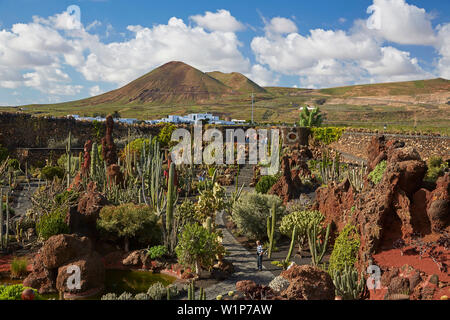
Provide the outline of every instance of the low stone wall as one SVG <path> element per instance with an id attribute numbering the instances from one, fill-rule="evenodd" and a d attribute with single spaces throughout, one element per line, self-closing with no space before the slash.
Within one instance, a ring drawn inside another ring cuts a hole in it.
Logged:
<path id="1" fill-rule="evenodd" d="M 97 129 L 91 121 L 77 121 L 72 118 L 39 117 L 23 113 L 8 113 L 4 112 L 0 114 L 0 143 L 11 151 L 17 148 L 44 148 L 49 147 L 49 141 L 60 142 L 66 140 L 70 131 L 74 141 L 77 141 L 77 146 L 82 147 L 84 142 L 97 136 L 100 130 L 104 130 L 104 126 L 103 122 Z M 127 137 L 129 129 L 132 135 L 157 135 L 162 125 L 132 124 L 115 123 L 114 130 L 114 137 L 117 139 Z"/>
<path id="2" fill-rule="evenodd" d="M 412 135 L 390 134 L 385 134 L 387 140 L 399 140 L 404 141 L 406 145 L 414 147 L 419 153 L 422 159 L 427 160 L 433 156 L 439 156 L 443 158 L 450 158 L 450 137 L 431 135 Z M 335 150 L 367 160 L 367 149 L 370 141 L 376 133 L 372 132 L 360 132 L 346 131 L 338 142 L 331 144 L 330 147 Z"/>

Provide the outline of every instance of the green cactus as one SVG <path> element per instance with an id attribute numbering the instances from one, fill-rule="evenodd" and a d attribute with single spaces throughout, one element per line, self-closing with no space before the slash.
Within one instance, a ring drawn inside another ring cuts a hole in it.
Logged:
<path id="1" fill-rule="evenodd" d="M 167 196 L 166 220 L 166 229 L 169 234 L 172 224 L 173 217 L 173 213 L 175 198 L 175 187 L 174 183 L 175 171 L 175 165 L 176 164 L 172 163 L 171 164 L 169 171 L 168 187 Z"/>
<path id="2" fill-rule="evenodd" d="M 269 241 L 268 256 L 269 259 L 271 259 L 274 246 L 274 238 L 276 219 L 276 204 L 274 203 L 270 212 L 271 212 L 271 217 L 268 217 L 267 222 L 267 229 Z"/>
<path id="3" fill-rule="evenodd" d="M 3 230 L 4 221 L 3 216 L 3 191 L 0 187 L 0 249 L 3 249 L 3 237 L 4 239 Z"/>
<path id="4" fill-rule="evenodd" d="M 295 246 L 295 242 L 297 235 L 297 228 L 295 225 L 292 232 L 292 234 L 290 246 L 287 257 L 286 257 L 285 261 L 285 265 L 288 265 L 290 261 L 293 251 L 293 250 Z"/>
<path id="5" fill-rule="evenodd" d="M 206 220 L 206 228 L 210 234 L 212 231 L 212 218 L 210 217 L 209 216 Z"/>
<path id="6" fill-rule="evenodd" d="M 69 130 L 68 141 L 66 148 L 67 160 L 67 166 L 66 164 L 67 170 L 67 188 L 70 188 L 71 180 L 71 141 L 71 133 Z"/>
<path id="7" fill-rule="evenodd" d="M 360 299 L 365 289 L 365 281 L 363 271 L 359 276 L 356 269 L 352 266 L 346 266 L 342 271 L 334 270 L 331 275 L 336 289 L 336 295 L 341 296 L 343 300 L 356 300 Z"/>
<path id="8" fill-rule="evenodd" d="M 6 228 L 5 237 L 6 235 L 5 243 L 5 247 L 8 248 L 9 234 L 9 222 L 10 218 L 9 205 L 9 193 L 7 190 L 6 197 Z"/>
<path id="9" fill-rule="evenodd" d="M 319 223 L 313 223 L 308 227 L 307 232 L 308 240 L 311 256 L 312 261 L 311 261 L 313 265 L 318 266 L 321 262 L 326 252 L 331 224 L 328 224 L 325 235 L 322 241 L 319 239 L 319 235 L 323 234 L 323 229 Z"/>
<path id="10" fill-rule="evenodd" d="M 98 146 L 96 142 L 93 142 L 91 152 L 91 159 L 90 174 L 91 178 L 95 177 L 97 171 L 97 167 L 98 163 L 97 164 L 98 150 Z"/>

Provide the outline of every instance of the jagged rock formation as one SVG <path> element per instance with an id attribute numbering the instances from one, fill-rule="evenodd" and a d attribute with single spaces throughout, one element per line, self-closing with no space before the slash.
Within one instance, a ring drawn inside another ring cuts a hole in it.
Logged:
<path id="1" fill-rule="evenodd" d="M 401 239 L 408 241 L 414 235 L 420 233 L 422 236 L 434 232 L 439 232 L 449 227 L 449 192 L 450 182 L 449 173 L 439 179 L 435 190 L 430 191 L 422 187 L 427 168 L 426 164 L 421 159 L 416 150 L 398 141 L 390 141 L 386 143 L 384 137 L 374 137 L 368 149 L 369 167 L 373 169 L 381 161 L 386 160 L 387 165 L 380 182 L 375 185 L 366 176 L 364 191 L 358 194 L 351 186 L 349 182 L 345 181 L 339 185 L 332 184 L 317 191 L 317 201 L 314 208 L 320 210 L 326 216 L 326 222 L 333 222 L 339 232 L 348 221 L 359 227 L 361 242 L 359 256 L 359 268 L 364 269 L 372 260 L 371 256 L 381 249 L 391 249 L 395 241 Z"/>
<path id="2" fill-rule="evenodd" d="M 47 240 L 35 257 L 33 263 L 33 271 L 23 282 L 24 285 L 37 289 L 41 294 L 54 292 L 56 291 L 74 294 L 83 295 L 83 293 L 100 291 L 104 287 L 105 275 L 104 266 L 100 256 L 93 250 L 91 242 L 88 237 L 81 237 L 74 235 L 64 235 L 60 234 L 52 237 Z M 80 289 L 73 288 L 69 289 L 67 282 L 68 279 L 74 272 L 68 273 L 67 270 L 71 266 L 78 266 L 80 269 Z"/>
<path id="3" fill-rule="evenodd" d="M 101 193 L 97 191 L 97 187 L 94 182 L 90 182 L 87 187 L 87 191 L 79 198 L 77 207 L 70 208 L 66 218 L 71 233 L 75 233 L 83 236 L 96 237 L 98 232 L 97 231 L 96 224 L 100 211 L 108 202 L 106 198 Z"/>

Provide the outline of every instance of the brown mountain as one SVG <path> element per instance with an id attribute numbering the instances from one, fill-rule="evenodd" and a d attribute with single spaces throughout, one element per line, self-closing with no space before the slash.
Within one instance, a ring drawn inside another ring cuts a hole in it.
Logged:
<path id="1" fill-rule="evenodd" d="M 234 90 L 241 93 L 252 93 L 250 92 L 259 93 L 267 93 L 267 91 L 251 80 L 240 73 L 235 72 L 231 73 L 223 73 L 219 71 L 215 71 L 213 72 L 208 72 L 207 74 L 223 83 Z"/>
<path id="2" fill-rule="evenodd" d="M 182 62 L 172 61 L 157 68 L 141 77 L 118 89 L 90 98 L 78 101 L 76 105 L 89 106 L 104 104 L 133 104 L 146 105 L 154 103 L 162 104 L 175 103 L 198 102 L 210 101 L 221 97 L 240 94 L 246 90 L 258 92 L 264 92 L 266 91 L 241 74 L 236 74 L 228 80 L 228 75 L 220 73 L 224 76 L 214 77 Z M 224 80 L 228 83 L 223 83 L 220 79 Z"/>

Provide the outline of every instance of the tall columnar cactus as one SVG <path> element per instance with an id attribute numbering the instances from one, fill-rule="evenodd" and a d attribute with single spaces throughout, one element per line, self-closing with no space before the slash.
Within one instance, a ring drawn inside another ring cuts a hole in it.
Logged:
<path id="1" fill-rule="evenodd" d="M 269 241 L 268 256 L 269 259 L 271 259 L 273 249 L 274 245 L 274 238 L 276 219 L 276 204 L 274 203 L 270 211 L 272 216 L 267 218 L 267 229 Z"/>
<path id="2" fill-rule="evenodd" d="M 96 142 L 93 142 L 92 146 L 91 155 L 91 160 L 90 175 L 92 179 L 95 175 L 97 170 L 97 164 L 98 166 L 97 160 L 98 162 L 98 146 Z"/>
<path id="3" fill-rule="evenodd" d="M 195 286 L 194 281 L 191 281 L 188 288 L 188 300 L 196 300 L 195 290 Z"/>
<path id="4" fill-rule="evenodd" d="M 209 216 L 206 220 L 206 228 L 210 234 L 212 231 L 212 218 L 210 217 Z"/>
<path id="5" fill-rule="evenodd" d="M 6 195 L 6 228 L 5 237 L 6 235 L 5 243 L 5 247 L 8 248 L 9 234 L 9 222 L 10 218 L 9 205 L 9 192 L 7 192 Z"/>
<path id="6" fill-rule="evenodd" d="M 175 172 L 176 168 L 174 163 L 171 163 L 171 165 L 169 171 L 168 187 L 167 196 L 166 220 L 166 230 L 169 234 L 172 224 L 174 207 L 175 197 L 175 187 L 174 182 Z"/>
<path id="7" fill-rule="evenodd" d="M 352 266 L 346 266 L 342 271 L 334 270 L 331 275 L 336 289 L 336 295 L 341 296 L 343 300 L 355 300 L 360 299 L 365 289 L 365 281 L 363 271 L 359 276 L 356 269 Z"/>
<path id="8" fill-rule="evenodd" d="M 69 130 L 68 141 L 66 148 L 67 160 L 67 166 L 66 164 L 67 170 L 67 188 L 69 188 L 71 183 L 71 144 L 71 133 Z"/>
<path id="9" fill-rule="evenodd" d="M 3 237 L 4 239 L 3 230 L 4 221 L 3 216 L 3 191 L 0 187 L 0 249 L 3 249 Z"/>
<path id="10" fill-rule="evenodd" d="M 311 261 L 313 265 L 318 266 L 321 262 L 326 252 L 331 224 L 328 224 L 325 235 L 323 239 L 319 239 L 319 235 L 323 232 L 322 228 L 320 224 L 313 223 L 308 227 L 307 232 L 308 240 L 311 256 L 312 261 Z"/>
<path id="11" fill-rule="evenodd" d="M 293 250 L 295 246 L 295 242 L 297 235 L 297 228 L 295 225 L 292 232 L 292 236 L 289 250 L 284 263 L 287 266 L 289 264 L 293 251 Z"/>

